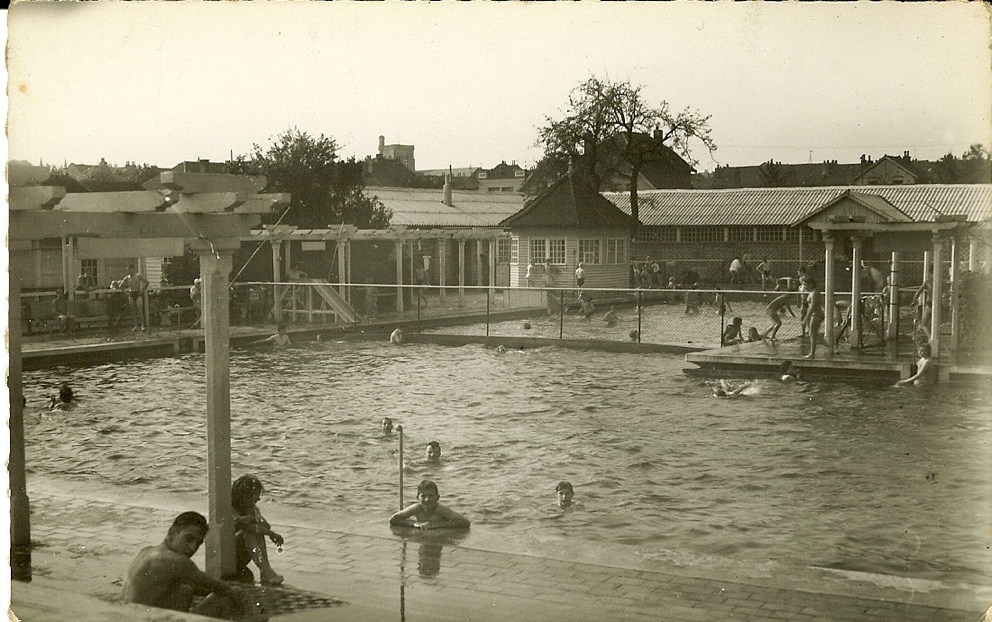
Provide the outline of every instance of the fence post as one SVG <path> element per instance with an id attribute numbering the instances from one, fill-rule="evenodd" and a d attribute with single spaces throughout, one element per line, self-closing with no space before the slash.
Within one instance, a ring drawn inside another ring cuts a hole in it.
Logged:
<path id="1" fill-rule="evenodd" d="M 559 339 L 563 341 L 563 329 L 564 307 L 564 303 L 565 291 L 563 288 L 560 292 L 560 298 L 559 302 L 560 310 L 560 326 Z"/>
<path id="2" fill-rule="evenodd" d="M 486 336 L 489 337 L 490 335 L 490 291 L 487 287 L 486 292 L 487 303 L 486 312 Z"/>
<path id="3" fill-rule="evenodd" d="M 637 310 L 638 318 L 637 339 L 637 343 L 641 343 L 642 323 L 643 297 L 643 292 L 639 290 L 637 292 Z"/>
<path id="4" fill-rule="evenodd" d="M 720 313 L 720 336 L 719 341 L 721 349 L 725 345 L 724 341 L 725 323 L 725 315 L 724 310 L 721 306 Z"/>
<path id="5" fill-rule="evenodd" d="M 417 301 L 417 333 L 420 334 L 421 332 L 421 298 L 418 294 Z"/>

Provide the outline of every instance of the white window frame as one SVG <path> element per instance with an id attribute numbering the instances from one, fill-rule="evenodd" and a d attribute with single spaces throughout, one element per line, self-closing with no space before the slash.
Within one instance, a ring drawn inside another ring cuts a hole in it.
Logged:
<path id="1" fill-rule="evenodd" d="M 544 263 L 545 258 L 548 257 L 548 240 L 544 238 L 531 238 L 529 241 L 530 263 Z M 543 248 L 543 251 L 537 251 L 538 247 Z"/>
<path id="2" fill-rule="evenodd" d="M 622 238 L 608 238 L 606 241 L 606 264 L 622 264 L 626 263 L 626 239 Z"/>
<path id="3" fill-rule="evenodd" d="M 487 177 L 487 172 L 481 171 L 478 174 L 478 179 L 486 179 Z"/>
<path id="4" fill-rule="evenodd" d="M 498 250 L 497 254 L 498 258 L 502 257 L 502 251 L 499 250 L 499 244 L 503 244 L 506 251 L 509 263 L 515 265 L 519 263 L 519 237 L 514 236 L 510 238 L 499 238 L 497 243 L 498 245 Z"/>
<path id="5" fill-rule="evenodd" d="M 585 238 L 578 240 L 578 261 L 587 265 L 597 265 L 601 263 L 601 240 L 598 238 Z"/>

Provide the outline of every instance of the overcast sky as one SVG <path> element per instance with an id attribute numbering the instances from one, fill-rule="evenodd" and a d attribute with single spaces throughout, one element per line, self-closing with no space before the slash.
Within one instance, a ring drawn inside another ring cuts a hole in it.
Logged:
<path id="1" fill-rule="evenodd" d="M 717 166 L 759 164 L 771 158 L 793 163 L 831 159 L 855 162 L 863 152 L 875 157 L 907 151 L 924 160 L 950 152 L 959 155 L 972 143 L 992 144 L 992 65 L 988 9 L 980 3 L 623 3 L 171 3 L 60 3 L 17 3 L 9 13 L 9 146 L 11 158 L 53 164 L 133 161 L 168 166 L 200 157 L 220 161 L 262 145 L 290 126 L 337 139 L 343 156 L 375 154 L 380 133 L 391 143 L 414 144 L 417 168 L 493 166 L 503 160 L 532 165 L 542 153 L 533 143 L 544 118 L 561 114 L 571 88 L 590 76 L 643 83 L 648 99 L 708 114 L 718 150 L 713 160 L 704 151 L 696 153 L 701 171 Z"/>

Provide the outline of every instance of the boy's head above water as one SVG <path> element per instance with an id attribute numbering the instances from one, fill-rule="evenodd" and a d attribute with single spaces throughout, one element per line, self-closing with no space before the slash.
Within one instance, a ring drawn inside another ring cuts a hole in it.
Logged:
<path id="1" fill-rule="evenodd" d="M 435 440 L 431 440 L 426 447 L 426 458 L 427 462 L 435 463 L 440 460 L 441 452 L 441 448 L 439 442 Z"/>
<path id="2" fill-rule="evenodd" d="M 438 504 L 440 496 L 437 484 L 431 480 L 426 479 L 421 481 L 418 487 L 418 491 L 417 498 L 421 505 L 428 509 L 432 509 Z"/>
<path id="3" fill-rule="evenodd" d="M 564 508 L 568 507 L 571 505 L 574 492 L 573 488 L 570 482 L 562 480 L 556 486 L 556 493 L 559 507 Z"/>
<path id="4" fill-rule="evenodd" d="M 381 425 L 380 423 L 382 433 L 387 434 L 391 433 L 393 430 L 393 423 L 392 418 L 386 417 L 381 420 Z"/>

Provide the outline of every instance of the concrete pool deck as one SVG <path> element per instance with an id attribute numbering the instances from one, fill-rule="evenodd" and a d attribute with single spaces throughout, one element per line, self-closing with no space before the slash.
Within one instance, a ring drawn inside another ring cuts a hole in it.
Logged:
<path id="1" fill-rule="evenodd" d="M 647 562 L 593 546 L 576 555 L 569 550 L 554 558 L 529 551 L 489 550 L 462 544 L 457 537 L 411 535 L 406 539 L 390 531 L 383 516 L 383 525 L 343 526 L 340 510 L 317 511 L 290 507 L 265 499 L 262 507 L 274 528 L 286 537 L 286 552 L 272 555 L 273 563 L 299 595 L 295 602 L 274 610 L 273 621 L 304 622 L 323 620 L 481 620 L 653 620 L 694 621 L 735 620 L 770 621 L 977 622 L 992 601 L 991 588 L 810 568 L 780 573 L 731 574 L 704 567 Z M 79 622 L 129 620 L 182 621 L 202 618 L 119 603 L 120 581 L 134 553 L 143 546 L 160 542 L 173 516 L 186 509 L 205 511 L 205 496 L 167 493 L 43 476 L 29 476 L 28 489 L 32 508 L 33 582 L 12 582 L 12 610 L 17 618 L 33 622 L 72 620 Z M 308 608 L 304 602 L 316 595 L 343 602 L 328 608 Z M 203 568 L 202 550 L 194 559 Z"/>

